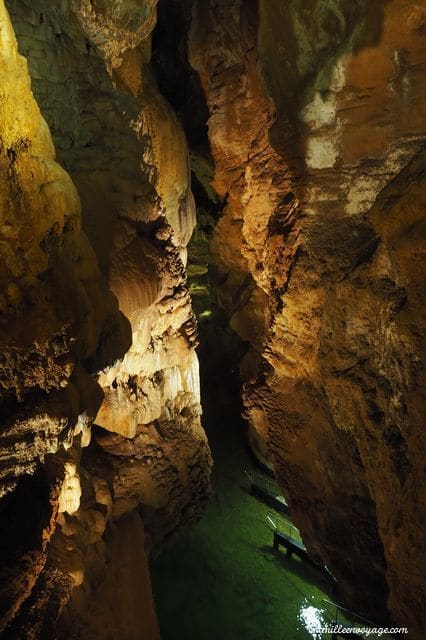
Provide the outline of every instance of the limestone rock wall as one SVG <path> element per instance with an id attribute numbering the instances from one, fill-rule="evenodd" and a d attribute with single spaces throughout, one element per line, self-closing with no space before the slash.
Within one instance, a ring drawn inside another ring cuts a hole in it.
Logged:
<path id="1" fill-rule="evenodd" d="M 425 11 L 421 4 L 398 0 L 371 3 L 357 2 L 217 2 L 213 5 L 194 0 L 189 41 L 190 62 L 199 73 L 209 108 L 209 137 L 216 166 L 214 185 L 225 202 L 224 214 L 216 228 L 211 246 L 221 273 L 221 296 L 234 328 L 252 347 L 241 364 L 245 406 L 253 445 L 259 455 L 271 458 L 296 522 L 312 554 L 325 562 L 335 575 L 347 605 L 373 619 L 386 619 L 388 614 L 419 638 L 424 636 L 422 564 L 424 484 L 423 448 L 424 391 L 421 364 L 424 360 L 424 289 L 418 279 L 424 265 L 425 232 L 422 214 L 426 120 L 424 95 Z"/>
<path id="2" fill-rule="evenodd" d="M 172 539 L 180 529 L 199 517 L 209 491 L 210 452 L 200 421 L 199 373 L 195 349 L 197 333 L 186 283 L 186 247 L 195 224 L 195 208 L 189 184 L 189 164 L 185 138 L 173 111 L 158 91 L 149 67 L 150 33 L 155 23 L 155 2 L 9 2 L 1 8 L 1 124 L 2 279 L 1 360 L 1 488 L 6 497 L 0 502 L 1 514 L 12 522 L 5 536 L 5 557 L 0 598 L 3 632 L 7 638 L 104 637 L 107 605 L 118 607 L 109 624 L 120 637 L 157 637 L 146 565 L 146 552 Z M 118 613 L 119 605 L 114 590 L 115 572 L 121 573 L 134 588 L 131 626 Z M 88 615 L 100 583 L 104 584 L 105 602 L 98 596 L 96 617 Z M 128 541 L 124 566 L 117 561 Z M 147 602 L 144 616 L 138 607 L 141 601 Z"/>
<path id="3" fill-rule="evenodd" d="M 83 0 L 72 0 L 71 5 L 83 28 L 84 32 L 95 45 L 111 68 L 119 66 L 122 62 L 125 52 L 136 47 L 144 40 L 149 37 L 155 25 L 156 15 L 155 8 L 158 0 L 128 0 L 124 2 L 120 0 L 97 0 L 93 1 Z"/>
<path id="4" fill-rule="evenodd" d="M 81 226 L 81 208 L 76 189 L 69 176 L 55 161 L 55 150 L 49 130 L 32 95 L 26 61 L 19 55 L 14 33 L 3 2 L 0 8 L 1 121 L 0 127 L 1 165 L 1 292 L 1 486 L 2 537 L 0 626 L 4 629 L 35 589 L 46 563 L 49 541 L 53 533 L 60 503 L 60 490 L 65 474 L 65 465 L 60 459 L 53 468 L 48 461 L 60 448 L 65 452 L 74 442 L 81 443 L 87 424 L 96 417 L 103 393 L 90 374 L 124 354 L 130 343 L 130 332 L 127 322 L 119 311 L 117 302 L 102 279 L 95 255 Z M 113 345 L 105 345 L 103 333 L 107 325 L 117 337 Z"/>

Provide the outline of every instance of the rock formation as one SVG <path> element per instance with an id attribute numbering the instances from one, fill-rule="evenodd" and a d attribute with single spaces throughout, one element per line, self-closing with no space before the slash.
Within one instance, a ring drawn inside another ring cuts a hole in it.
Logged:
<path id="1" fill-rule="evenodd" d="M 201 225 L 190 248 L 191 288 L 209 340 L 200 352 L 214 371 L 219 349 L 242 352 L 233 334 L 249 346 L 239 365 L 251 446 L 265 462 L 271 461 L 310 554 L 331 568 L 346 605 L 372 619 L 407 626 L 413 639 L 424 638 L 425 564 L 424 390 L 425 326 L 423 277 L 425 249 L 426 11 L 421 2 L 405 0 L 211 0 L 0 0 L 0 280 L 0 514 L 7 525 L 0 534 L 0 631 L 6 639 L 159 638 L 150 589 L 146 557 L 199 517 L 209 491 L 210 454 L 201 421 L 196 325 L 187 282 L 188 245 L 197 219 L 190 172 L 201 210 Z M 230 319 L 228 330 L 216 306 L 216 298 Z M 152 55 L 152 35 L 159 11 L 159 22 Z"/>
<path id="2" fill-rule="evenodd" d="M 424 440 L 421 435 L 425 404 L 422 365 L 425 356 L 423 298 L 420 274 L 424 265 L 425 232 L 423 219 L 425 125 L 424 78 L 426 13 L 421 4 L 399 0 L 372 3 L 314 2 L 216 2 L 210 5 L 194 0 L 188 44 L 191 64 L 199 73 L 209 108 L 208 133 L 215 165 L 214 187 L 224 201 L 224 212 L 213 233 L 212 250 L 219 269 L 221 300 L 230 315 L 231 327 L 251 346 L 240 367 L 244 385 L 245 413 L 250 423 L 251 443 L 259 455 L 272 460 L 296 522 L 312 554 L 326 563 L 335 575 L 347 605 L 375 620 L 393 619 L 409 627 L 412 637 L 423 637 L 424 556 Z"/>
<path id="3" fill-rule="evenodd" d="M 1 302 L 1 468 L 2 516 L 11 523 L 2 533 L 1 627 L 5 638 L 106 638 L 112 629 L 118 638 L 158 637 L 145 553 L 172 539 L 181 528 L 198 519 L 209 490 L 210 454 L 201 423 L 196 326 L 186 285 L 186 247 L 195 224 L 195 207 L 189 184 L 189 163 L 184 134 L 172 110 L 158 91 L 149 67 L 150 35 L 155 23 L 155 2 L 11 2 L 0 8 L 1 124 L 2 297 Z"/>

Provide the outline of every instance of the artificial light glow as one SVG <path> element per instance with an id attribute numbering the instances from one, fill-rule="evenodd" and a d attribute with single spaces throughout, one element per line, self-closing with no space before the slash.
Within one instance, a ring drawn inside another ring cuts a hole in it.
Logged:
<path id="1" fill-rule="evenodd" d="M 327 625 L 323 617 L 321 610 L 316 607 L 312 606 L 308 606 L 304 605 L 301 609 L 298 618 L 299 620 L 304 626 L 314 640 L 320 640 L 322 636 L 322 631 Z"/>

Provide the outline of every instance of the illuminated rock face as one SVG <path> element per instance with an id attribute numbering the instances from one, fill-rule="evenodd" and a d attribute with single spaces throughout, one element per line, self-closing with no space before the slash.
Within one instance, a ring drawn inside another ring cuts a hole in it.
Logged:
<path id="1" fill-rule="evenodd" d="M 155 8 L 158 0 L 98 0 L 71 0 L 72 9 L 78 17 L 85 33 L 96 46 L 111 67 L 117 67 L 122 63 L 125 52 L 136 47 L 144 40 L 149 37 L 155 25 L 156 13 Z"/>
<path id="2" fill-rule="evenodd" d="M 216 2 L 213 6 L 194 0 L 189 41 L 190 61 L 200 76 L 210 110 L 209 137 L 216 166 L 214 186 L 227 203 L 211 244 L 222 277 L 221 298 L 231 316 L 231 325 L 252 348 L 241 364 L 246 415 L 249 419 L 252 445 L 259 454 L 272 460 L 296 522 L 310 550 L 333 570 L 348 606 L 374 619 L 386 618 L 386 610 L 418 638 L 424 636 L 424 553 L 424 439 L 422 435 L 425 402 L 422 364 L 425 355 L 422 271 L 424 267 L 425 231 L 422 213 L 425 195 L 423 155 L 426 119 L 423 71 L 426 58 L 425 42 L 426 14 L 421 4 L 399 0 L 373 3 L 312 1 L 308 9 L 299 2 Z"/>
<path id="3" fill-rule="evenodd" d="M 185 138 L 177 118 L 158 90 L 150 68 L 150 33 L 155 23 L 156 1 L 7 0 L 14 28 L 0 0 L 0 229 L 1 513 L 10 525 L 1 532 L 0 627 L 8 638 L 31 638 L 74 637 L 158 638 L 144 551 L 173 539 L 178 530 L 198 517 L 207 494 L 210 456 L 201 424 L 195 326 L 186 284 L 186 247 L 196 221 Z M 407 0 L 359 1 L 187 0 L 192 20 L 188 46 L 191 64 L 198 71 L 209 109 L 209 137 L 215 164 L 214 189 L 226 204 L 215 231 L 211 248 L 222 283 L 219 294 L 234 329 L 251 347 L 240 366 L 252 445 L 259 455 L 271 459 L 308 548 L 334 572 L 348 606 L 376 619 L 391 616 L 418 638 L 424 638 L 424 443 L 421 432 L 424 416 L 424 159 L 421 154 L 426 120 L 424 82 L 426 13 L 421 3 Z"/>
<path id="4" fill-rule="evenodd" d="M 195 224 L 195 207 L 189 184 L 188 154 L 184 135 L 174 114 L 157 89 L 149 67 L 149 35 L 155 23 L 155 2 L 10 2 L 0 7 L 0 108 L 1 296 L 1 476 L 2 513 L 9 514 L 11 525 L 1 544 L 7 550 L 1 564 L 0 626 L 10 638 L 37 638 L 62 637 L 106 637 L 112 628 L 119 638 L 158 637 L 144 552 L 173 539 L 178 531 L 198 518 L 209 491 L 210 454 L 201 422 L 196 326 L 186 285 L 186 247 Z M 128 589 L 115 593 L 117 576 L 126 581 Z M 115 616 L 109 610 L 114 602 L 127 616 Z M 95 592 L 99 579 L 105 583 L 102 595 Z M 96 615 L 88 615 L 93 602 Z"/>

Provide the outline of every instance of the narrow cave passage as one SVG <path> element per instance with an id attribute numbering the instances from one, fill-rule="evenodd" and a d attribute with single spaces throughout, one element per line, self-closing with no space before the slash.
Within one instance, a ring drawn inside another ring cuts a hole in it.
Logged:
<path id="1" fill-rule="evenodd" d="M 249 451 L 247 423 L 242 418 L 240 363 L 250 350 L 250 344 L 230 328 L 230 309 L 220 298 L 221 277 L 211 245 L 215 227 L 223 213 L 224 203 L 212 186 L 215 169 L 207 129 L 209 111 L 200 81 L 188 58 L 187 32 L 190 20 L 190 3 L 178 3 L 171 0 L 160 0 L 157 28 L 153 38 L 153 61 L 159 86 L 181 118 L 188 140 L 191 158 L 192 188 L 197 208 L 197 223 L 188 247 L 188 282 L 199 329 L 198 355 L 200 363 L 202 419 L 213 455 L 212 495 L 201 521 L 180 537 L 176 544 L 151 559 L 150 566 L 153 593 L 163 640 L 212 639 L 270 640 L 316 638 L 317 634 L 311 629 L 332 622 L 335 611 L 324 601 L 332 600 L 332 586 L 329 580 L 297 558 L 287 559 L 284 552 L 274 552 L 272 520 L 285 530 L 290 520 L 251 495 L 247 475 L 258 469 Z M 248 274 L 237 274 L 232 306 L 238 309 L 253 284 Z M 179 28 L 170 29 L 171 22 Z M 293 535 L 301 535 L 293 528 Z"/>
<path id="2" fill-rule="evenodd" d="M 322 381 L 304 374 L 317 347 L 325 353 L 347 348 L 337 346 L 324 340 L 340 313 L 339 303 L 316 336 L 314 327 L 322 313 L 316 296 L 321 287 L 334 292 L 334 279 L 345 278 L 372 258 L 381 239 L 366 215 L 369 206 L 355 204 L 349 191 L 346 216 L 338 209 L 341 196 L 326 169 L 334 166 L 336 136 L 328 140 L 339 68 L 326 53 L 308 71 L 318 78 L 298 78 L 283 69 L 303 67 L 303 48 L 296 24 L 304 23 L 304 36 L 310 33 L 309 12 L 265 2 L 211 3 L 159 0 L 157 25 L 153 40 L 153 62 L 159 86 L 181 119 L 189 145 L 198 222 L 188 252 L 189 286 L 200 329 L 199 357 L 202 388 L 203 421 L 214 457 L 213 494 L 203 519 L 173 547 L 151 563 L 153 589 L 164 639 L 211 638 L 269 640 L 329 637 L 317 631 L 337 619 L 345 625 L 363 624 L 363 618 L 346 616 L 329 602 L 337 599 L 336 584 L 296 559 L 288 560 L 271 550 L 272 533 L 267 520 L 269 509 L 248 493 L 244 474 L 256 467 L 247 453 L 247 443 L 264 463 L 273 458 L 280 485 L 289 492 L 296 519 L 308 538 L 311 556 L 323 567 L 330 561 L 339 579 L 341 603 L 377 622 L 388 623 L 386 561 L 371 484 L 365 477 L 365 446 L 349 430 L 338 428 L 348 415 L 335 410 L 341 399 L 328 398 L 331 385 L 318 392 Z M 324 32 L 329 18 L 345 25 L 337 46 L 340 52 L 381 42 L 385 3 L 378 3 L 366 22 L 359 5 L 357 17 L 320 1 L 318 11 L 324 11 Z M 324 217 L 312 231 L 311 247 L 301 249 L 298 238 L 307 212 Z M 404 439 L 393 431 L 399 450 L 391 455 L 405 480 L 409 468 Z M 374 392 L 369 411 L 375 421 L 383 420 Z M 276 53 L 281 45 L 284 58 Z M 336 118 L 336 132 L 342 121 Z"/>
<path id="3" fill-rule="evenodd" d="M 207 141 L 200 136 L 198 140 L 198 152 L 193 159 L 192 187 L 197 207 L 197 224 L 188 247 L 188 282 L 199 330 L 198 354 L 200 365 L 202 420 L 213 456 L 212 495 L 200 522 L 179 537 L 178 541 L 152 558 L 150 568 L 154 599 L 163 640 L 214 640 L 218 638 L 251 640 L 312 639 L 317 635 L 312 629 L 332 623 L 335 609 L 324 601 L 333 601 L 333 585 L 317 571 L 295 558 L 288 560 L 284 551 L 274 551 L 271 518 L 286 532 L 290 520 L 250 494 L 250 484 L 247 475 L 260 470 L 249 451 L 247 422 L 242 418 L 240 363 L 250 347 L 229 327 L 229 318 L 219 301 L 217 267 L 210 247 L 214 226 L 221 214 L 221 204 L 209 186 L 211 166 L 199 140 L 204 140 L 204 150 L 208 147 Z M 343 622 L 345 617 L 340 613 L 339 620 Z"/>
<path id="4" fill-rule="evenodd" d="M 253 468 L 253 462 L 247 451 L 247 428 L 240 415 L 238 378 L 231 371 L 231 361 L 217 362 L 221 367 L 211 377 L 202 370 L 203 422 L 208 435 L 214 461 L 212 497 L 200 522 L 181 536 L 177 543 L 152 560 L 150 566 L 153 594 L 163 640 L 216 640 L 220 638 L 227 640 L 278 640 L 319 638 L 312 629 L 332 623 L 334 609 L 323 600 L 333 601 L 331 585 L 322 575 L 296 558 L 287 559 L 284 551 L 278 552 L 272 549 L 273 533 L 266 517 L 272 513 L 280 518 L 281 526 L 286 519 L 251 495 L 245 473 Z"/>
<path id="5" fill-rule="evenodd" d="M 338 640 L 328 626 L 338 617 L 343 637 L 422 640 L 426 637 L 426 437 L 426 314 L 424 273 L 426 269 L 426 10 L 419 0 L 0 0 L 0 637 L 4 640 Z M 378 633 L 354 631 L 371 619 Z"/>

